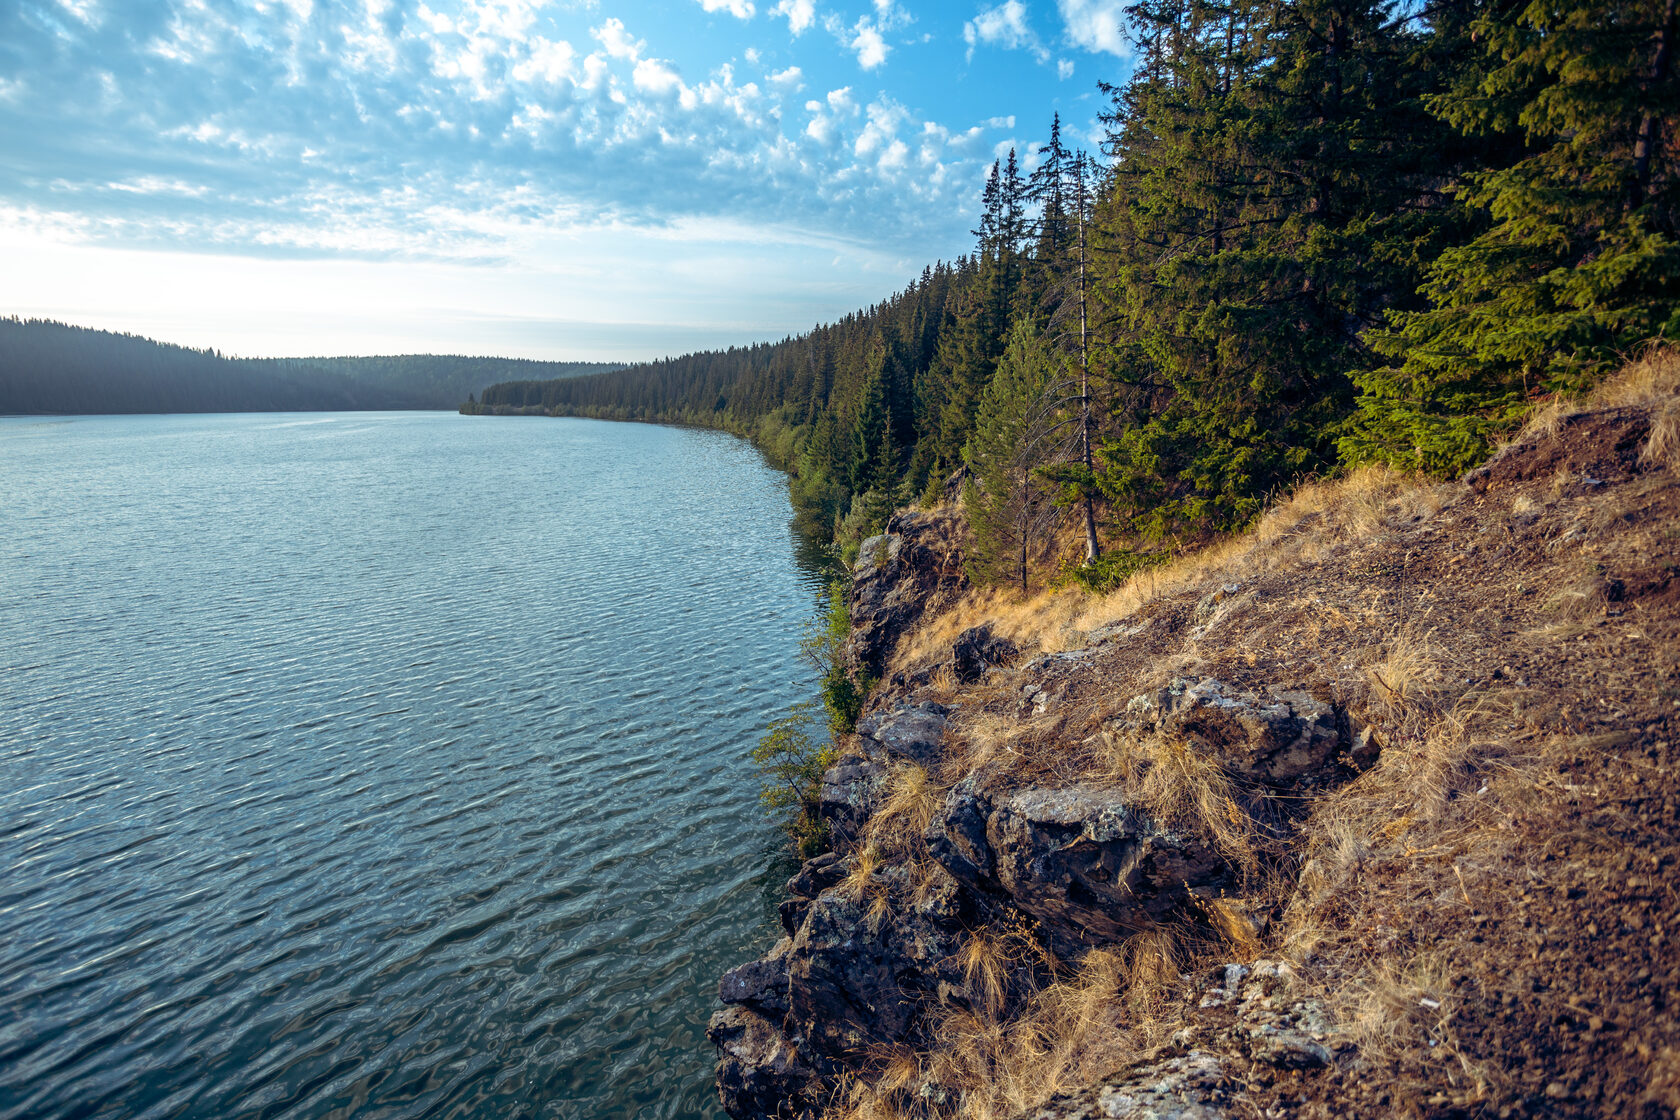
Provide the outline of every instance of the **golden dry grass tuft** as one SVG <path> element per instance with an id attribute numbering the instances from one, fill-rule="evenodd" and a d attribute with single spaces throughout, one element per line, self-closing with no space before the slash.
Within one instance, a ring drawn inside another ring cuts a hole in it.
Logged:
<path id="1" fill-rule="evenodd" d="M 889 672 L 948 661 L 953 643 L 964 631 L 983 624 L 990 626 L 994 634 L 1008 639 L 1027 652 L 1057 652 L 1080 644 L 1082 635 L 1071 623 L 1082 610 L 1087 596 L 1079 588 L 1045 589 L 1024 599 L 1007 589 L 972 589 L 948 610 L 931 617 L 924 617 L 894 649 Z"/>
<path id="2" fill-rule="evenodd" d="M 1253 816 L 1243 807 L 1244 789 L 1223 765 L 1178 737 L 1153 734 L 1111 734 L 1108 738 L 1109 779 L 1124 782 L 1129 800 L 1156 820 L 1173 827 L 1186 827 L 1210 841 L 1223 857 L 1249 877 L 1258 872 L 1265 843 Z"/>
<path id="3" fill-rule="evenodd" d="M 1406 625 L 1395 631 L 1371 657 L 1366 669 L 1366 676 L 1372 692 L 1395 720 L 1404 723 L 1433 715 L 1441 698 L 1442 689 L 1450 670 L 1448 656 L 1436 642 L 1434 629 L 1424 630 L 1414 625 Z"/>
<path id="4" fill-rule="evenodd" d="M 1271 509 L 1246 533 L 1220 540 L 1162 566 L 1140 571 L 1109 595 L 1089 600 L 1069 624 L 1072 633 L 1088 632 L 1103 625 L 1131 617 L 1155 601 L 1202 587 L 1215 587 L 1276 569 L 1326 562 L 1349 548 L 1363 545 L 1399 525 L 1410 526 L 1435 515 L 1450 501 L 1454 490 L 1449 484 L 1429 482 L 1382 467 L 1365 467 L 1338 478 L 1307 481 Z"/>

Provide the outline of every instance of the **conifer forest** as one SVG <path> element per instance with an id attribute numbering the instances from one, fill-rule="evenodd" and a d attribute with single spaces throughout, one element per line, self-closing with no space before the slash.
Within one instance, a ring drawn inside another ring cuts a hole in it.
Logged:
<path id="1" fill-rule="evenodd" d="M 1680 336 L 1680 89 L 1674 70 L 1675 0 L 1451 0 L 1399 4 L 1346 0 L 1142 0 L 1130 9 L 1136 68 L 1125 85 L 1106 85 L 1099 150 L 1070 145 L 1053 113 L 1044 140 L 992 165 L 969 254 L 933 265 L 885 301 L 782 342 L 700 353 L 576 379 L 498 383 L 466 408 L 702 424 L 746 434 L 790 474 L 799 516 L 846 549 L 881 529 L 894 507 L 966 488 L 974 568 L 984 579 L 1033 587 L 1065 568 L 1100 586 L 1188 541 L 1239 528 L 1299 481 L 1371 463 L 1442 475 L 1462 472 L 1541 399 L 1583 391 L 1650 341 Z"/>

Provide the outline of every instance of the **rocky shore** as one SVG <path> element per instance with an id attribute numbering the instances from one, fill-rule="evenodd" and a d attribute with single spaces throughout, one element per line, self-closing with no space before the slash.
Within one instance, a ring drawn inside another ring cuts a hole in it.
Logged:
<path id="1" fill-rule="evenodd" d="M 1680 1115 L 1680 969 L 1671 942 L 1680 920 L 1680 783 L 1674 778 L 1680 678 L 1680 489 L 1660 436 L 1676 417 L 1670 397 L 1553 418 L 1462 482 L 1434 484 L 1369 473 L 1302 491 L 1245 537 L 1098 601 L 1049 596 L 1015 609 L 977 595 L 963 577 L 961 524 L 951 512 L 901 513 L 862 549 L 850 591 L 853 661 L 881 681 L 820 795 L 834 850 L 806 863 L 788 885 L 778 945 L 722 977 L 712 1029 L 721 1098 L 731 1117 L 899 1116 L 1090 1117 Z"/>

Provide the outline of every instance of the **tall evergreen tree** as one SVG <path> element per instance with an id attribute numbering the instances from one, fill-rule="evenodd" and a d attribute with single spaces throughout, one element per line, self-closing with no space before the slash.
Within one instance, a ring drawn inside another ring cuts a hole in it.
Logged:
<path id="1" fill-rule="evenodd" d="M 1680 167 L 1673 136 L 1680 119 L 1680 88 L 1673 61 L 1677 22 L 1675 0 L 1583 0 L 1534 3 L 1489 4 L 1470 28 L 1482 51 L 1471 80 L 1434 98 L 1435 111 L 1467 136 L 1495 146 L 1514 130 L 1527 142 L 1520 159 L 1465 176 L 1459 191 L 1462 201 L 1487 219 L 1485 232 L 1442 253 L 1427 277 L 1430 308 L 1397 313 L 1374 344 L 1388 362 L 1362 373 L 1359 421 L 1340 447 L 1350 461 L 1374 459 L 1435 471 L 1459 471 L 1483 455 L 1493 434 L 1515 421 L 1536 394 L 1580 388 L 1605 372 L 1641 339 L 1680 337 Z"/>
<path id="2" fill-rule="evenodd" d="M 969 571 L 980 583 L 1009 582 L 1029 591 L 1034 561 L 1047 545 L 1056 514 L 1051 492 L 1036 474 L 1047 458 L 1047 442 L 1052 436 L 1056 415 L 1045 399 L 1053 380 L 1054 356 L 1029 319 L 1016 323 L 1006 349 L 980 401 L 976 425 L 964 453 L 973 475 L 965 496 L 965 507 L 974 538 L 969 554 Z"/>

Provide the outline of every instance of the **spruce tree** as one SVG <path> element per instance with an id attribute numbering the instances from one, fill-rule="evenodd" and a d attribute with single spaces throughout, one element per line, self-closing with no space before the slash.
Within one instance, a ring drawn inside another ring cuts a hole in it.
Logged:
<path id="1" fill-rule="evenodd" d="M 1340 448 L 1349 461 L 1377 460 L 1438 472 L 1457 472 L 1484 456 L 1493 435 L 1514 422 L 1538 394 L 1579 390 L 1617 364 L 1629 349 L 1645 339 L 1680 337 L 1680 168 L 1672 135 L 1680 120 L 1680 90 L 1673 63 L 1676 16 L 1675 0 L 1581 0 L 1491 6 L 1469 28 L 1482 53 L 1473 81 L 1434 99 L 1434 110 L 1468 137 L 1496 146 L 1515 130 L 1527 144 L 1519 159 L 1465 176 L 1458 195 L 1488 223 L 1480 236 L 1442 252 L 1424 287 L 1432 307 L 1395 314 L 1373 344 L 1388 361 L 1358 375 L 1361 414 Z"/>
<path id="2" fill-rule="evenodd" d="M 981 583 L 1011 583 L 1030 591 L 1033 563 L 1046 545 L 1057 515 L 1050 490 L 1035 473 L 1048 459 L 1046 446 L 1056 420 L 1046 401 L 1046 391 L 1053 379 L 1054 357 L 1029 319 L 1016 323 L 1008 345 L 979 403 L 976 425 L 963 454 L 973 476 L 965 492 L 965 511 L 974 539 L 967 558 L 971 576 Z"/>
<path id="3" fill-rule="evenodd" d="M 1366 356 L 1362 333 L 1396 297 L 1417 287 L 1416 245 L 1431 238 L 1436 215 L 1416 204 L 1436 170 L 1418 143 L 1432 123 L 1419 102 L 1434 76 L 1413 66 L 1415 30 L 1388 20 L 1388 5 L 1364 0 L 1147 0 L 1133 9 L 1149 54 L 1109 115 L 1114 172 L 1105 248 L 1109 259 L 1105 299 L 1120 330 L 1108 352 L 1117 380 L 1139 388 L 1121 402 L 1120 428 L 1099 455 L 1105 491 L 1148 535 L 1240 527 L 1261 509 L 1268 494 L 1295 478 L 1334 464 L 1336 426 L 1352 407 L 1348 372 Z"/>

